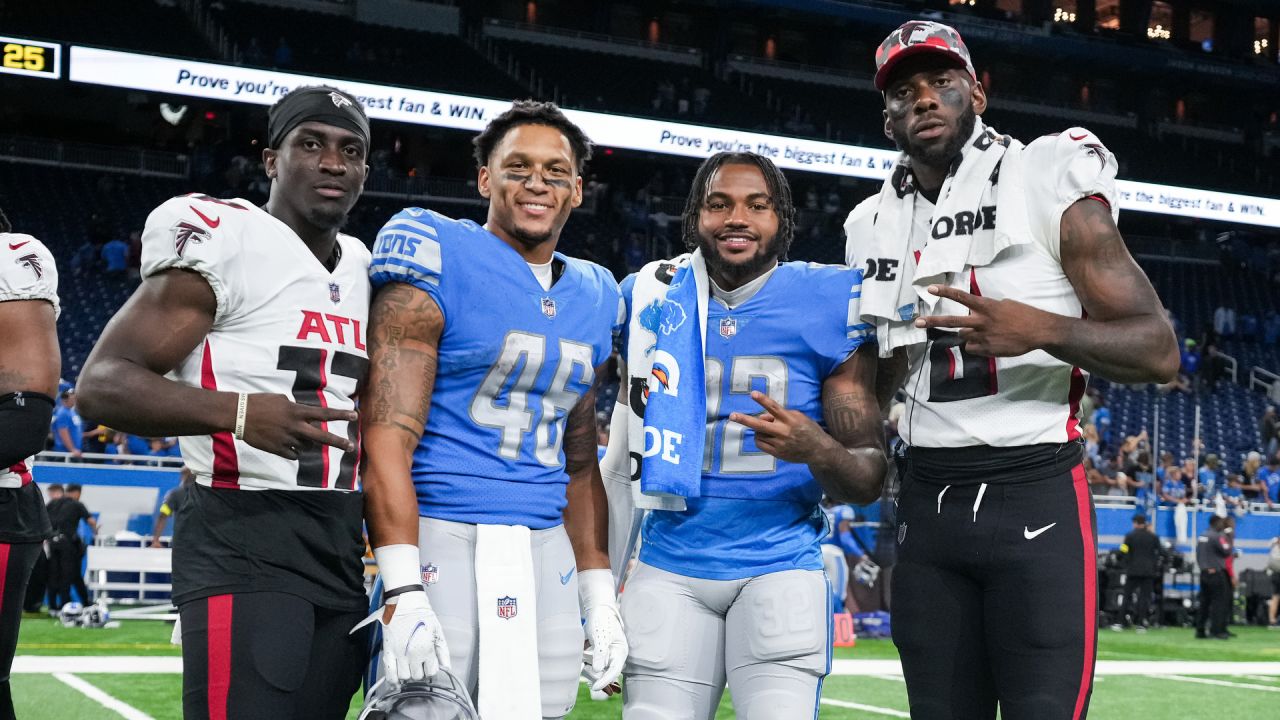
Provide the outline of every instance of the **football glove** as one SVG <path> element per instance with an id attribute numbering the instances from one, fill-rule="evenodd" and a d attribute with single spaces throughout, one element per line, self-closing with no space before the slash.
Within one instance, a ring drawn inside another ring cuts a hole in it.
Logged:
<path id="1" fill-rule="evenodd" d="M 585 619 L 585 628 L 587 639 L 583 673 L 589 681 L 591 690 L 595 692 L 604 691 L 617 680 L 622 671 L 629 649 L 618 607 L 612 573 L 607 569 L 582 570 L 579 575 L 579 593 Z"/>

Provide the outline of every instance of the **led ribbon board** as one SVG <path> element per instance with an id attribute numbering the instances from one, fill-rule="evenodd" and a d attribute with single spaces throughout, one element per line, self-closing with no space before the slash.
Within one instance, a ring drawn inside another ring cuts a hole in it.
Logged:
<path id="1" fill-rule="evenodd" d="M 0 36 L 0 73 L 23 75 L 48 79 L 59 79 L 61 75 L 61 45 L 54 43 Z"/>
<path id="2" fill-rule="evenodd" d="M 510 107 L 507 101 L 227 65 L 76 46 L 70 49 L 69 78 L 77 82 L 269 106 L 295 86 L 325 84 L 340 88 L 361 100 L 370 118 L 479 132 L 491 118 Z M 701 159 L 719 151 L 749 151 L 768 156 L 781 168 L 878 180 L 886 178 L 897 156 L 897 151 L 578 110 L 564 111 L 597 145 Z M 1275 227 L 1280 227 L 1280 199 L 1260 197 L 1123 180 L 1117 180 L 1120 209 Z"/>

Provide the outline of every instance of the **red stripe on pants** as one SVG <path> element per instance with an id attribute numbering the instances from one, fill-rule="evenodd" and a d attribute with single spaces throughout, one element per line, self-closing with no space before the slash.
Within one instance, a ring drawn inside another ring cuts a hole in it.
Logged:
<path id="1" fill-rule="evenodd" d="M 208 698 L 209 720 L 226 720 L 228 713 L 228 700 L 231 677 L 232 624 L 233 596 L 228 594 L 209 597 L 207 611 L 208 629 L 207 633 L 208 647 Z"/>
<path id="2" fill-rule="evenodd" d="M 0 543 L 0 614 L 4 609 L 4 596 L 10 551 L 11 547 L 9 543 Z"/>
<path id="3" fill-rule="evenodd" d="M 1072 718 L 1078 720 L 1083 717 L 1093 679 L 1096 637 L 1096 602 L 1097 598 L 1096 575 L 1096 553 L 1094 537 L 1091 498 L 1083 465 L 1077 465 L 1072 471 L 1073 488 L 1076 497 L 1079 525 L 1081 534 L 1084 577 L 1084 634 L 1085 642 L 1080 684 Z"/>

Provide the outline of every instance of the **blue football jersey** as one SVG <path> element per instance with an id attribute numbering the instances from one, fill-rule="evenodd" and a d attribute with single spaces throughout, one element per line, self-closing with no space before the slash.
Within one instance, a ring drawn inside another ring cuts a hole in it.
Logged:
<path id="1" fill-rule="evenodd" d="M 562 446 L 567 414 L 594 382 L 594 369 L 609 357 L 620 308 L 619 288 L 610 273 L 598 265 L 555 253 L 564 271 L 549 290 L 544 290 L 519 252 L 471 220 L 458 221 L 421 208 L 409 208 L 395 215 L 377 235 L 370 272 L 375 290 L 390 282 L 405 282 L 428 293 L 442 310 L 445 322 L 439 344 L 437 371 L 427 426 L 413 457 L 412 470 L 421 516 L 475 524 L 510 524 L 542 529 L 561 524 L 567 480 Z"/>
<path id="2" fill-rule="evenodd" d="M 827 524 L 827 533 L 822 540 L 822 544 L 841 545 L 838 535 L 840 524 L 845 521 L 853 522 L 855 518 L 854 509 L 849 505 L 843 504 L 823 508 Z"/>
<path id="3" fill-rule="evenodd" d="M 800 410 L 822 425 L 821 391 L 824 382 L 870 335 L 872 329 L 858 320 L 862 270 L 805 263 L 782 263 L 755 296 L 732 310 L 713 300 L 709 305 L 706 338 L 707 421 L 701 497 L 689 499 L 684 512 L 654 511 L 646 519 L 640 560 L 670 572 L 709 579 L 735 579 L 791 569 L 822 569 L 819 544 L 827 528 L 819 502 L 822 492 L 807 465 L 785 462 L 758 449 L 751 429 L 728 420 L 730 413 L 758 414 L 763 410 L 749 395 L 756 389 L 789 409 Z"/>

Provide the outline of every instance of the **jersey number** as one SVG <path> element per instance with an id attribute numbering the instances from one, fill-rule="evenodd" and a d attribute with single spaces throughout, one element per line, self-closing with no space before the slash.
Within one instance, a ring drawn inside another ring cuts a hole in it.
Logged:
<path id="1" fill-rule="evenodd" d="M 294 372 L 296 377 L 291 392 L 296 403 L 320 407 L 325 405 L 324 397 L 329 373 L 353 379 L 357 385 L 366 374 L 369 362 L 366 358 L 340 351 L 333 352 L 332 362 L 328 360 L 329 350 L 282 345 L 279 350 L 277 369 Z M 313 445 L 299 449 L 297 484 L 301 487 L 326 487 L 328 462 L 330 445 Z M 351 477 L 350 489 L 355 489 L 355 472 L 356 452 L 343 452 L 337 479 Z M 350 422 L 347 426 L 347 437 L 353 444 L 357 444 L 358 423 Z M 320 426 L 325 430 L 327 423 Z"/>
<path id="2" fill-rule="evenodd" d="M 930 375 L 930 402 L 952 402 L 994 395 L 998 392 L 995 368 L 995 358 L 972 355 L 963 350 L 959 334 L 931 329 L 929 333 Z"/>
<path id="3" fill-rule="evenodd" d="M 708 423 L 706 433 L 703 472 L 712 472 L 714 442 L 718 430 L 723 426 L 719 456 L 721 473 L 752 474 L 776 472 L 777 458 L 762 451 L 749 451 L 745 449 L 747 427 L 724 418 Z M 785 408 L 788 388 L 788 367 L 782 358 L 770 356 L 738 356 L 732 360 L 728 393 L 738 395 L 750 395 L 754 379 L 762 380 L 764 384 L 763 393 Z M 715 358 L 707 357 L 705 369 L 708 419 L 719 418 L 723 397 L 723 363 Z"/>
<path id="4" fill-rule="evenodd" d="M 569 386 L 576 375 L 581 386 L 590 387 L 594 380 L 593 355 L 590 345 L 559 339 L 559 360 L 549 388 L 535 401 L 540 402 L 539 421 L 534 429 L 534 411 L 530 406 L 530 398 L 546 358 L 546 336 L 511 330 L 505 337 L 499 358 L 486 375 L 470 405 L 470 416 L 477 425 L 497 429 L 502 433 L 498 453 L 506 460 L 519 460 L 525 436 L 534 430 L 534 456 L 543 466 L 554 467 L 561 465 L 561 451 L 567 415 L 584 391 Z"/>

